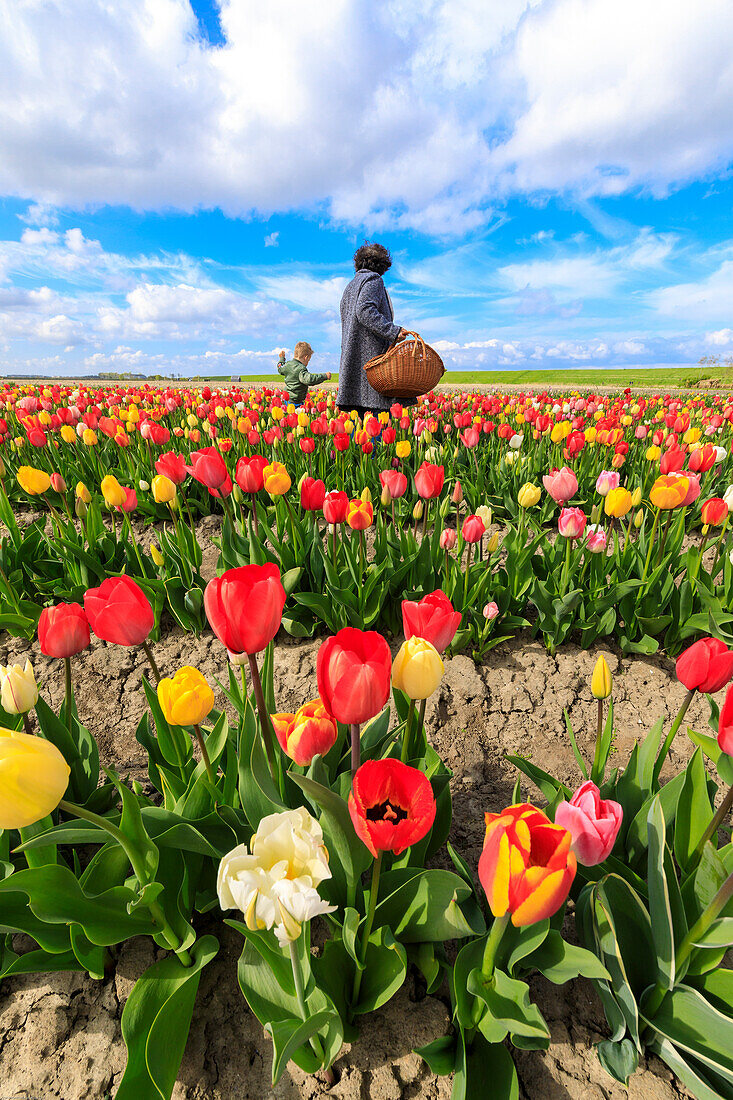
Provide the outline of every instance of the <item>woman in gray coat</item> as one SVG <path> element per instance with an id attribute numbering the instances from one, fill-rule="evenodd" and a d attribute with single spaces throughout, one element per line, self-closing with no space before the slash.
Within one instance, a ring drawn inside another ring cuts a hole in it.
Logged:
<path id="1" fill-rule="evenodd" d="M 344 411 L 356 410 L 362 418 L 368 412 L 376 414 L 391 407 L 393 400 L 376 392 L 369 383 L 363 365 L 373 357 L 381 354 L 407 332 L 394 323 L 392 306 L 382 277 L 392 264 L 389 250 L 380 244 L 366 242 L 354 255 L 355 275 L 344 291 L 341 301 L 342 342 L 337 403 Z"/>

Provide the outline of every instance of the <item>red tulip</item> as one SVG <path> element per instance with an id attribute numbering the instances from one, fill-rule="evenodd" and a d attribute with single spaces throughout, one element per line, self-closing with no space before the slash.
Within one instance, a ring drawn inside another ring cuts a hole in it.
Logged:
<path id="1" fill-rule="evenodd" d="M 230 569 L 208 583 L 204 595 L 204 604 L 208 620 L 215 634 L 230 653 L 251 655 L 262 651 L 276 635 L 281 623 L 286 596 L 277 567 L 271 563 L 263 565 L 251 565 Z"/>
<path id="2" fill-rule="evenodd" d="M 723 642 L 717 638 L 707 637 L 696 642 L 681 653 L 676 662 L 676 674 L 679 681 L 690 691 L 714 694 L 727 684 L 733 676 L 733 652 L 729 651 Z"/>
<path id="3" fill-rule="evenodd" d="M 350 436 L 344 432 L 340 432 L 335 435 L 333 440 L 335 449 L 340 452 L 344 452 L 349 447 L 350 441 Z"/>
<path id="4" fill-rule="evenodd" d="M 701 505 L 701 516 L 703 523 L 712 526 L 720 526 L 724 523 L 728 516 L 728 507 L 725 501 L 721 498 L 710 498 Z"/>
<path id="5" fill-rule="evenodd" d="M 345 724 L 361 724 L 379 713 L 388 701 L 391 683 L 392 660 L 389 646 L 383 636 L 376 632 L 364 631 L 354 628 L 344 628 L 321 644 L 317 658 L 317 679 L 320 696 L 329 712 L 339 721 Z"/>
<path id="6" fill-rule="evenodd" d="M 475 515 L 468 515 L 463 523 L 461 533 L 464 542 L 471 544 L 479 542 L 485 533 L 485 525 L 479 516 Z"/>
<path id="7" fill-rule="evenodd" d="M 433 499 L 440 495 L 444 484 L 445 473 L 443 465 L 435 465 L 424 461 L 415 475 L 415 484 L 418 494 L 424 499 Z"/>
<path id="8" fill-rule="evenodd" d="M 325 497 L 325 483 L 321 480 L 317 480 L 307 475 L 303 480 L 301 484 L 300 494 L 301 506 L 305 511 L 318 511 L 322 509 Z"/>
<path id="9" fill-rule="evenodd" d="M 77 603 L 61 603 L 44 609 L 41 613 L 38 625 L 38 638 L 41 651 L 48 656 L 58 658 L 67 658 L 80 652 L 90 644 L 89 622 L 82 606 Z"/>
<path id="10" fill-rule="evenodd" d="M 227 467 L 220 453 L 215 447 L 211 446 L 191 453 L 191 466 L 186 467 L 188 473 L 191 473 L 195 480 L 211 489 L 218 489 L 226 482 L 228 475 Z"/>
<path id="11" fill-rule="evenodd" d="M 172 451 L 163 454 L 156 460 L 155 465 L 156 472 L 169 478 L 174 484 L 179 485 L 187 478 L 187 469 L 184 456 L 179 455 Z"/>
<path id="12" fill-rule="evenodd" d="M 262 456 L 257 454 L 250 457 L 243 456 L 238 460 L 235 472 L 235 479 L 237 484 L 244 493 L 252 494 L 262 491 L 264 487 L 263 470 L 268 464 L 268 460 Z"/>
<path id="13" fill-rule="evenodd" d="M 733 684 L 727 690 L 723 706 L 720 711 L 718 729 L 718 743 L 721 750 L 728 755 L 733 755 Z"/>
<path id="14" fill-rule="evenodd" d="M 688 463 L 689 469 L 695 472 L 705 472 L 711 468 L 715 461 L 715 447 L 711 444 L 705 444 L 691 452 Z"/>
<path id="15" fill-rule="evenodd" d="M 402 601 L 402 614 L 404 634 L 406 639 L 416 636 L 429 641 L 438 652 L 444 652 L 453 639 L 460 625 L 462 617 L 461 613 L 454 610 L 453 605 L 440 589 L 424 597 L 418 602 L 406 600 Z"/>
<path id="16" fill-rule="evenodd" d="M 383 487 L 388 489 L 391 499 L 395 500 L 401 498 L 407 490 L 408 482 L 406 476 L 398 471 L 392 470 L 385 470 L 380 473 L 380 481 Z"/>
<path id="17" fill-rule="evenodd" d="M 329 524 L 339 524 L 345 521 L 348 509 L 349 501 L 348 495 L 344 492 L 340 491 L 333 491 L 325 494 L 323 505 L 322 505 L 324 517 Z"/>
<path id="18" fill-rule="evenodd" d="M 92 630 L 96 636 L 105 641 L 124 646 L 138 645 L 145 641 L 154 625 L 154 613 L 146 595 L 136 582 L 126 575 L 107 578 L 98 588 L 87 590 L 84 597 L 84 608 Z"/>
<path id="19" fill-rule="evenodd" d="M 119 510 L 128 513 L 134 511 L 138 505 L 137 494 L 135 489 L 122 486 L 123 491 L 125 494 L 125 500 L 123 504 L 119 506 Z"/>
<path id="20" fill-rule="evenodd" d="M 424 838 L 432 827 L 436 813 L 436 804 L 430 782 L 422 772 L 394 758 L 379 760 L 369 760 L 358 768 L 353 778 L 352 789 L 348 799 L 349 811 L 356 833 L 374 857 L 385 850 L 398 855 Z"/>

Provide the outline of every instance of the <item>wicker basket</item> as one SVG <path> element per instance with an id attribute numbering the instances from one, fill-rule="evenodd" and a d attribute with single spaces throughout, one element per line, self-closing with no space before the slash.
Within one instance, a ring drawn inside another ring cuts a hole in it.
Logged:
<path id="1" fill-rule="evenodd" d="M 411 402 L 429 391 L 439 382 L 445 371 L 445 367 L 438 353 L 415 332 L 408 332 L 407 336 L 400 340 L 384 353 L 370 360 L 363 366 L 370 384 L 380 395 L 392 397 L 403 403 Z"/>

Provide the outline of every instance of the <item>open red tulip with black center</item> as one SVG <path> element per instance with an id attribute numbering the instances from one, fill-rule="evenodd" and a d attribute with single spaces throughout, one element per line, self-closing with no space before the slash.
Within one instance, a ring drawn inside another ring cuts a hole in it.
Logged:
<path id="1" fill-rule="evenodd" d="M 397 855 L 424 838 L 434 823 L 436 811 L 435 800 L 430 782 L 422 772 L 394 758 L 380 760 L 370 760 L 361 765 L 355 773 L 348 801 L 349 810 L 356 833 L 375 858 L 383 851 L 390 851 Z"/>

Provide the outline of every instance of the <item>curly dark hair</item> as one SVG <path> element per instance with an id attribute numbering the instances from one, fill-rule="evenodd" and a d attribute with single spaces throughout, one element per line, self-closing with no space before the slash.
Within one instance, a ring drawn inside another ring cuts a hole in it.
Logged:
<path id="1" fill-rule="evenodd" d="M 389 250 L 384 246 L 375 242 L 365 241 L 363 245 L 358 248 L 353 257 L 356 271 L 364 270 L 373 271 L 381 276 L 392 266 L 392 260 Z"/>

